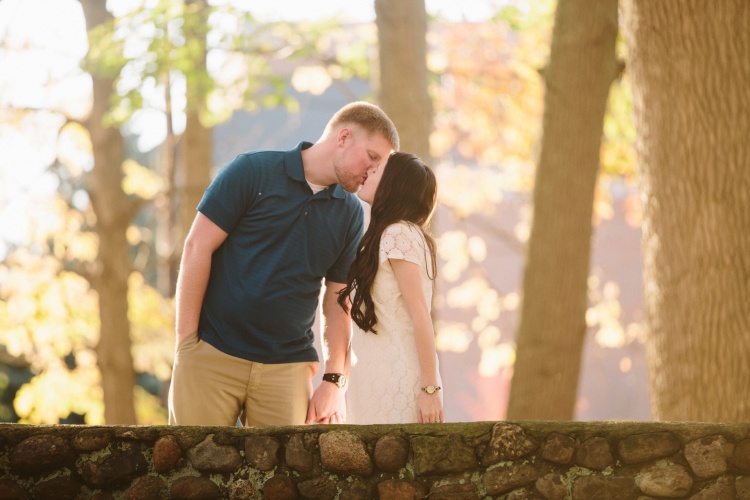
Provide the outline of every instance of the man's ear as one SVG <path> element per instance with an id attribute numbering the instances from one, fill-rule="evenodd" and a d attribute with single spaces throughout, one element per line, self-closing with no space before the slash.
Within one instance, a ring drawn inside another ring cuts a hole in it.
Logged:
<path id="1" fill-rule="evenodd" d="M 345 127 L 339 130 L 337 137 L 337 143 L 339 146 L 343 146 L 347 140 L 351 139 L 351 131 L 349 128 Z"/>

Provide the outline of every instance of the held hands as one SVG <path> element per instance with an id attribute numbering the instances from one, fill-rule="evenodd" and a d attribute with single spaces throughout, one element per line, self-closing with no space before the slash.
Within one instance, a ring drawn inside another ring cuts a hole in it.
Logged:
<path id="1" fill-rule="evenodd" d="M 422 391 L 418 400 L 418 407 L 419 411 L 418 418 L 418 423 L 443 423 L 444 421 L 442 402 L 440 395 L 436 392 L 431 394 Z"/>
<path id="2" fill-rule="evenodd" d="M 332 383 L 323 381 L 314 392 L 308 407 L 308 414 L 305 424 L 311 424 L 315 423 L 322 424 L 344 424 L 346 420 L 345 390 Z"/>

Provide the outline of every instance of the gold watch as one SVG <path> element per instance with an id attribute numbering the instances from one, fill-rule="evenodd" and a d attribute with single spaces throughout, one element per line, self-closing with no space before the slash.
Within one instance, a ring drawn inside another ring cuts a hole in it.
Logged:
<path id="1" fill-rule="evenodd" d="M 420 388 L 426 393 L 431 395 L 435 393 L 441 389 L 441 387 L 439 386 L 427 385 L 427 386 Z"/>

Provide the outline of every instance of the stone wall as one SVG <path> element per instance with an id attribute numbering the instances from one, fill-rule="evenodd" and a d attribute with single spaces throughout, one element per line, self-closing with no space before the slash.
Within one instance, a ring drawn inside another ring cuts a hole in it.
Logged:
<path id="1" fill-rule="evenodd" d="M 711 500 L 733 499 L 750 500 L 750 423 L 728 424 L 618 422 L 540 422 L 522 421 L 380 426 L 310 426 L 243 429 L 231 427 L 113 427 L 0 425 L 0 499 L 184 499 L 298 499 L 460 499 L 622 499 L 685 498 Z"/>

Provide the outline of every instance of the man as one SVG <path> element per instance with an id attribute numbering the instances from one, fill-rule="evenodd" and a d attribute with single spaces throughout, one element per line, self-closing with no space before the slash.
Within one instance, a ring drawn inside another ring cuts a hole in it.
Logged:
<path id="1" fill-rule="evenodd" d="M 363 211 L 355 195 L 371 171 L 386 162 L 389 154 L 400 147 L 396 128 L 381 108 L 365 102 L 354 102 L 343 107 L 332 117 L 317 144 L 303 142 L 291 151 L 258 151 L 242 154 L 224 168 L 206 190 L 185 244 L 177 286 L 176 303 L 177 342 L 169 400 L 169 423 L 180 425 L 234 425 L 239 417 L 245 425 L 296 425 L 306 423 L 342 423 L 345 419 L 344 395 L 351 336 L 349 316 L 336 303 L 363 232 Z M 312 379 L 318 368 L 318 356 L 313 344 L 313 325 L 323 278 L 323 347 L 326 353 L 324 382 L 313 392 Z"/>

